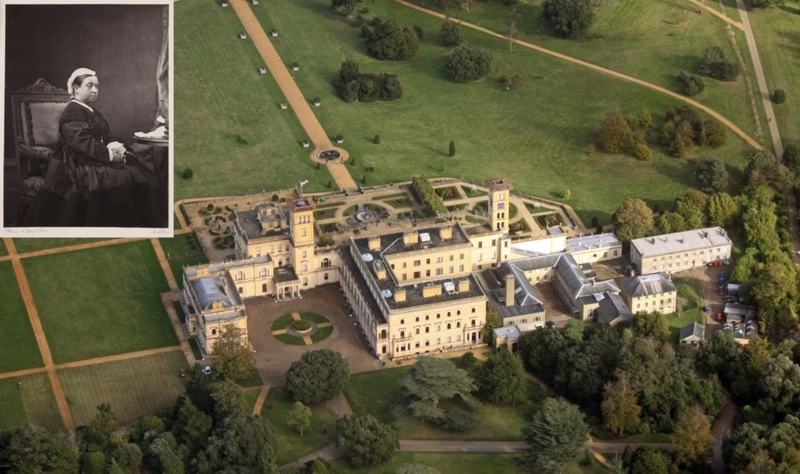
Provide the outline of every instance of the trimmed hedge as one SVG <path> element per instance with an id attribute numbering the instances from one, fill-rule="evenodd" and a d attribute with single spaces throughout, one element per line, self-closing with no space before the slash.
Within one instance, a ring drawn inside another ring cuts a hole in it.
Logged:
<path id="1" fill-rule="evenodd" d="M 443 202 L 442 197 L 437 194 L 427 178 L 423 175 L 419 174 L 415 174 L 412 178 L 412 188 L 422 202 L 426 204 L 431 212 L 436 215 L 447 212 L 447 209 Z"/>

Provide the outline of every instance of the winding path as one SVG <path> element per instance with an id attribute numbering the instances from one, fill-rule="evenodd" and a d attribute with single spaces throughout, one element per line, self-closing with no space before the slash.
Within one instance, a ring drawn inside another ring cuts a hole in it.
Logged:
<path id="1" fill-rule="evenodd" d="M 720 121 L 754 148 L 759 150 L 763 147 L 755 140 L 722 115 L 710 108 L 693 100 L 659 86 L 625 74 L 553 51 L 515 38 L 514 43 L 522 46 L 572 63 L 649 88 L 672 97 L 700 109 Z M 446 15 L 439 13 L 411 3 L 405 0 L 394 0 L 394 1 L 410 8 L 446 20 Z M 480 26 L 459 20 L 459 24 L 506 41 L 509 39 L 501 34 Z"/>

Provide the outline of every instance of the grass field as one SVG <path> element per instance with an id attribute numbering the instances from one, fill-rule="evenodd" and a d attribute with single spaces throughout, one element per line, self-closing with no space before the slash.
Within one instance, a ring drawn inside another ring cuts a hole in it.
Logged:
<path id="1" fill-rule="evenodd" d="M 311 181 L 304 188 L 309 192 L 325 190 L 331 177 L 325 167 L 317 171 L 309 157 L 310 150 L 301 147 L 299 142 L 308 138 L 292 110 L 281 110 L 277 105 L 285 100 L 271 74 L 258 74 L 258 68 L 264 65 L 252 42 L 239 40 L 237 34 L 245 30 L 232 8 L 218 8 L 210 1 L 188 1 L 175 4 L 175 113 L 180 119 L 180 127 L 176 129 L 175 147 L 176 171 L 190 166 L 195 174 L 191 180 L 175 178 L 175 200 L 200 196 L 235 195 L 291 187 L 303 179 Z"/>
<path id="2" fill-rule="evenodd" d="M 35 251 L 69 246 L 89 243 L 99 241 L 104 239 L 65 238 L 54 238 L 32 239 L 14 239 L 14 242 L 19 253 L 31 252 Z"/>
<path id="3" fill-rule="evenodd" d="M 608 108 L 617 103 L 625 114 L 648 108 L 658 117 L 680 102 L 658 93 L 535 52 L 516 47 L 512 53 L 498 40 L 473 31 L 465 31 L 466 44 L 489 49 L 496 57 L 496 69 L 488 79 L 470 84 L 454 84 L 445 78 L 442 67 L 448 50 L 438 45 L 437 31 L 442 21 L 389 1 L 370 4 L 371 14 L 384 18 L 399 17 L 422 28 L 425 34 L 418 57 L 409 62 L 380 62 L 368 57 L 358 30 L 331 14 L 325 0 L 300 0 L 253 7 L 265 30 L 276 29 L 282 33 L 274 43 L 287 64 L 296 61 L 303 65 L 295 77 L 305 96 L 321 96 L 323 105 L 314 109 L 327 133 L 351 137 L 345 145 L 358 162 L 351 173 L 358 178 L 364 174 L 364 167 L 375 166 L 375 173 L 368 173 L 368 184 L 408 180 L 413 173 L 467 177 L 479 181 L 492 177 L 512 175 L 516 190 L 556 200 L 564 188 L 572 189 L 570 204 L 586 222 L 596 215 L 602 223 L 606 223 L 624 196 L 639 196 L 652 205 L 669 208 L 673 198 L 695 184 L 691 160 L 669 158 L 657 150 L 652 162 L 639 162 L 629 157 L 585 153 L 595 138 L 593 131 Z M 331 81 L 345 57 L 358 61 L 362 71 L 397 73 L 405 91 L 402 99 L 390 103 L 348 104 L 335 97 Z M 730 133 L 728 144 L 719 150 L 697 150 L 698 155 L 714 154 L 735 168 L 742 168 L 748 146 Z M 504 70 L 525 75 L 526 82 L 520 91 L 505 92 L 496 80 Z M 448 140 L 454 140 L 459 151 L 456 159 L 447 158 Z M 697 58 L 707 42 L 685 37 L 684 42 L 697 42 Z M 729 97 L 737 108 L 743 96 L 738 92 Z M 381 145 L 375 145 L 372 139 L 377 132 L 382 137 Z M 671 77 L 678 72 L 678 66 L 663 73 Z M 495 8 L 493 1 L 485 3 L 486 8 Z M 546 73 L 546 81 L 535 78 Z"/>
<path id="4" fill-rule="evenodd" d="M 178 374 L 180 369 L 188 368 L 186 359 L 181 350 L 169 353 L 121 361 L 60 370 L 59 374 L 76 426 L 86 424 L 96 412 L 96 407 L 102 403 L 109 403 L 120 424 L 126 424 L 144 415 L 156 413 L 174 404 L 176 399 L 183 391 L 183 381 Z"/>
<path id="5" fill-rule="evenodd" d="M 383 466 L 357 469 L 352 467 L 346 459 L 339 459 L 332 463 L 343 472 L 358 474 L 374 473 L 379 474 L 394 474 L 400 465 L 407 464 L 420 464 L 435 468 L 442 474 L 457 474 L 470 473 L 493 474 L 512 474 L 525 472 L 514 464 L 513 454 L 459 453 L 424 453 L 396 452 L 390 462 Z M 563 474 L 591 474 L 608 472 L 599 462 L 593 461 L 592 465 L 585 467 L 572 462 L 563 469 Z"/>
<path id="6" fill-rule="evenodd" d="M 521 428 L 527 425 L 544 396 L 539 386 L 531 382 L 529 386 L 528 402 L 514 408 L 498 407 L 486 404 L 478 413 L 479 423 L 474 429 L 467 432 L 451 432 L 436 428 L 415 419 L 408 419 L 407 428 L 399 435 L 404 439 L 487 440 L 512 440 L 517 441 L 522 439 Z M 345 394 L 355 414 L 370 414 L 385 423 L 391 423 L 393 419 L 391 409 L 399 389 L 398 380 L 408 373 L 409 367 L 401 367 L 354 375 L 350 377 L 350 382 Z"/>
<path id="7" fill-rule="evenodd" d="M 19 288 L 11 262 L 0 262 L 0 300 L 2 307 L 0 314 L 0 372 L 8 372 L 23 369 L 43 366 L 43 362 Z"/>
<path id="8" fill-rule="evenodd" d="M 56 431 L 64 428 L 52 391 L 47 374 L 35 374 L 18 378 L 0 380 L 0 430 L 11 429 L 31 423 Z M 22 382 L 22 391 L 18 387 L 18 382 Z"/>
<path id="9" fill-rule="evenodd" d="M 789 143 L 800 144 L 800 122 L 796 119 L 800 113 L 800 57 L 798 53 L 798 41 L 800 41 L 800 11 L 797 4 L 789 3 L 778 8 L 764 9 L 751 9 L 748 13 L 770 93 L 777 88 L 785 89 L 788 100 L 783 104 L 773 104 L 773 107 L 784 147 Z"/>
<path id="10" fill-rule="evenodd" d="M 0 241 L 0 256 L 4 256 L 8 255 L 8 252 L 4 242 L 1 238 Z"/>
<path id="11" fill-rule="evenodd" d="M 679 342 L 680 332 L 681 328 L 691 323 L 696 322 L 702 325 L 705 325 L 705 313 L 700 309 L 691 309 L 689 310 L 684 310 L 680 316 L 674 315 L 670 315 L 668 316 L 670 332 L 669 340 L 673 345 L 677 345 Z"/>
<path id="12" fill-rule="evenodd" d="M 160 293 L 170 290 L 149 240 L 114 246 L 64 253 L 22 260 L 25 268 L 45 332 L 56 363 L 60 363 L 173 345 L 178 341 L 161 302 Z"/>
<path id="13" fill-rule="evenodd" d="M 285 385 L 271 388 L 260 415 L 269 421 L 276 431 L 280 447 L 278 463 L 280 465 L 296 460 L 323 447 L 334 440 L 333 435 L 335 429 L 336 419 L 332 413 L 322 404 L 310 406 L 312 413 L 311 425 L 301 437 L 298 431 L 290 427 L 286 421 L 286 415 L 292 408 L 294 401 L 288 392 Z M 323 434 L 323 428 L 327 426 L 327 433 Z"/>

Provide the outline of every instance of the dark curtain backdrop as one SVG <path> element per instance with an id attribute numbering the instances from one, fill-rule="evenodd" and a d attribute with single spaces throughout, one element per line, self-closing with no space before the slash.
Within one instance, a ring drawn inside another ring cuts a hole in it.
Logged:
<path id="1" fill-rule="evenodd" d="M 163 45 L 163 5 L 6 5 L 6 27 L 5 116 L 5 156 L 13 156 L 13 144 L 8 138 L 13 136 L 9 94 L 32 84 L 39 78 L 43 78 L 52 84 L 64 89 L 71 73 L 80 66 L 96 70 L 100 84 L 100 91 L 97 101 L 93 104 L 109 121 L 113 132 L 130 145 L 134 131 L 151 131 L 158 108 L 157 85 L 155 75 Z"/>

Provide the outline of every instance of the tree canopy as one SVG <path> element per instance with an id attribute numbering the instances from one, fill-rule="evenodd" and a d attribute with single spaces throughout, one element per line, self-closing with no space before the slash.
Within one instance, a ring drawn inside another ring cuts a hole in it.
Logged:
<path id="1" fill-rule="evenodd" d="M 441 399 L 451 399 L 457 396 L 471 406 L 477 407 L 477 403 L 471 393 L 477 388 L 473 380 L 465 370 L 457 368 L 450 360 L 422 356 L 404 377 L 399 382 L 405 395 L 409 401 L 408 406 L 414 416 L 423 420 L 444 423 L 448 414 L 459 413 L 454 411 L 446 412 L 437 406 Z"/>
<path id="2" fill-rule="evenodd" d="M 212 354 L 214 362 L 214 370 L 215 378 L 222 377 L 233 381 L 237 381 L 247 379 L 255 368 L 255 358 L 252 351 L 249 347 L 247 339 L 243 330 L 231 324 L 223 325 L 222 330 L 218 339 L 212 344 Z"/>
<path id="3" fill-rule="evenodd" d="M 370 415 L 361 416 L 353 415 L 345 415 L 338 420 L 336 426 L 336 441 L 338 446 L 349 448 L 348 458 L 351 464 L 357 468 L 384 464 L 390 460 L 395 450 L 399 448 L 399 439 L 396 433 L 389 425 L 383 424 Z"/>
<path id="4" fill-rule="evenodd" d="M 708 193 L 721 192 L 727 188 L 729 176 L 728 172 L 723 161 L 717 158 L 705 158 L 700 163 L 695 171 L 695 173 L 701 183 L 701 189 Z"/>
<path id="5" fill-rule="evenodd" d="M 540 411 L 535 414 L 531 424 L 522 429 L 527 446 L 521 450 L 518 459 L 518 464 L 527 471 L 547 474 L 552 473 L 560 473 L 563 467 L 576 459 L 584 449 L 584 445 L 588 438 L 588 428 L 578 407 L 560 399 L 546 399 Z"/>
<path id="6" fill-rule="evenodd" d="M 554 29 L 559 36 L 570 38 L 576 38 L 581 36 L 587 31 L 594 21 L 596 16 L 592 4 L 591 0 L 546 0 L 543 6 L 543 10 L 545 18 Z"/>
<path id="7" fill-rule="evenodd" d="M 445 71 L 450 78 L 456 82 L 463 83 L 473 81 L 481 78 L 488 74 L 491 70 L 493 59 L 492 54 L 482 49 L 459 46 L 448 56 L 445 65 Z"/>
<path id="8" fill-rule="evenodd" d="M 318 403 L 324 401 L 331 400 L 345 389 L 349 381 L 349 364 L 339 353 L 327 349 L 305 352 L 298 361 L 293 362 L 286 375 L 287 387 L 294 398 L 304 403 Z"/>
<path id="9" fill-rule="evenodd" d="M 458 46 L 462 43 L 463 37 L 460 24 L 448 19 L 441 25 L 440 32 L 441 43 L 445 46 L 451 47 Z"/>
<path id="10" fill-rule="evenodd" d="M 389 19 L 375 27 L 366 40 L 366 45 L 368 50 L 371 55 L 378 59 L 385 60 L 406 60 L 412 58 L 417 54 L 419 47 L 419 39 L 414 29 L 404 22 L 398 19 Z"/>
<path id="11" fill-rule="evenodd" d="M 617 236 L 621 241 L 625 242 L 648 235 L 654 226 L 653 213 L 646 203 L 640 199 L 636 198 L 625 198 L 614 215 L 615 232 Z"/>
<path id="12" fill-rule="evenodd" d="M 475 381 L 478 388 L 478 395 L 483 401 L 502 406 L 515 406 L 525 399 L 527 384 L 524 374 L 523 362 L 504 345 L 495 352 L 489 354 L 486 361 L 474 371 Z"/>

